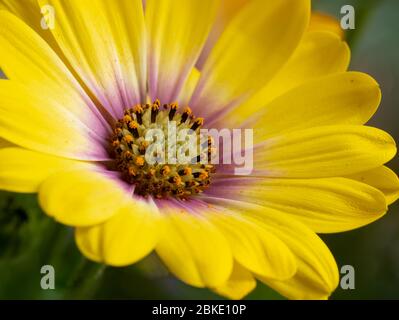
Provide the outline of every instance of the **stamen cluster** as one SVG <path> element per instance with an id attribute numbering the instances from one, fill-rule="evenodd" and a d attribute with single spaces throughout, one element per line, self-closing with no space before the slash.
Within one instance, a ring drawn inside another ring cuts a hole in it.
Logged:
<path id="1" fill-rule="evenodd" d="M 162 110 L 160 101 L 156 100 L 153 104 L 147 104 L 137 105 L 125 111 L 123 118 L 117 121 L 112 138 L 112 153 L 116 161 L 116 165 L 126 181 L 135 185 L 135 193 L 144 197 L 151 196 L 158 198 L 164 198 L 173 197 L 181 199 L 186 199 L 192 195 L 201 193 L 210 185 L 211 175 L 215 169 L 209 162 L 203 163 L 200 152 L 188 164 L 150 163 L 146 160 L 146 153 L 152 141 L 146 140 L 148 130 L 159 129 L 166 133 L 164 137 L 168 137 L 167 131 L 171 122 L 177 124 L 177 131 L 190 129 L 198 133 L 203 124 L 203 119 L 194 117 L 190 108 L 186 107 L 182 113 L 178 112 L 178 105 L 175 103 L 163 105 Z M 211 159 L 211 137 L 207 141 L 207 159 Z M 166 138 L 167 148 L 169 142 Z"/>

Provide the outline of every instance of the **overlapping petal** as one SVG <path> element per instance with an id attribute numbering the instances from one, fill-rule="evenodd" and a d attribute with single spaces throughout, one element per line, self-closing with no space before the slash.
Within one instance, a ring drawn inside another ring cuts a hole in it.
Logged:
<path id="1" fill-rule="evenodd" d="M 377 168 L 367 171 L 359 173 L 349 176 L 349 178 L 365 183 L 376 188 L 384 193 L 388 206 L 394 202 L 399 199 L 399 179 L 396 173 L 392 171 L 392 170 L 385 166 L 382 166 Z"/>
<path id="2" fill-rule="evenodd" d="M 96 130 L 96 126 L 90 126 L 81 121 L 69 108 L 68 102 L 73 103 L 67 96 L 63 95 L 65 99 L 56 97 L 52 94 L 48 95 L 33 90 L 12 80 L 0 80 L 0 94 L 2 98 L 0 101 L 0 136 L 20 146 L 49 154 L 80 160 L 104 160 L 110 158 L 105 148 L 106 142 Z"/>
<path id="3" fill-rule="evenodd" d="M 381 99 L 381 93 L 378 84 L 369 76 L 363 73 L 352 72 L 338 73 L 311 81 L 297 87 L 287 92 L 267 105 L 261 110 L 252 116 L 252 125 L 255 130 L 255 142 L 262 142 L 266 137 L 276 135 L 285 132 L 290 132 L 311 127 L 327 125 L 362 125 L 366 123 L 376 111 Z"/>
<path id="4" fill-rule="evenodd" d="M 256 281 L 253 275 L 246 269 L 240 265 L 236 262 L 234 265 L 232 274 L 231 275 L 227 282 L 222 285 L 218 287 L 213 289 L 217 293 L 228 298 L 237 300 L 245 297 L 249 293 L 256 287 Z"/>
<path id="5" fill-rule="evenodd" d="M 0 149 L 13 146 L 14 145 L 10 142 L 2 138 L 0 138 Z"/>
<path id="6" fill-rule="evenodd" d="M 0 46 L 2 49 L 0 52 L 0 67 L 8 79 L 26 87 L 32 95 L 36 94 L 43 100 L 54 101 L 54 105 L 47 106 L 43 113 L 50 112 L 58 112 L 69 113 L 73 115 L 81 122 L 93 130 L 104 139 L 109 133 L 109 125 L 92 101 L 69 70 L 64 63 L 45 41 L 32 29 L 22 21 L 7 11 L 0 11 Z"/>
<path id="7" fill-rule="evenodd" d="M 225 284 L 231 274 L 233 266 L 233 258 L 229 244 L 223 234 L 201 214 L 194 214 L 183 209 L 173 208 L 161 208 L 164 215 L 164 231 L 156 247 L 156 251 L 169 270 L 177 277 L 188 284 L 199 287 L 217 287 Z"/>
<path id="8" fill-rule="evenodd" d="M 392 137 L 384 131 L 371 127 L 363 126 L 337 125 L 311 128 L 292 132 L 269 139 L 257 147 L 254 157 L 254 165 L 263 175 L 273 177 L 306 178 L 315 178 L 341 176 L 353 174 L 379 167 L 393 158 L 396 153 L 396 144 Z"/>
<path id="9" fill-rule="evenodd" d="M 48 155 L 16 147 L 7 147 L 0 149 L 0 189 L 16 192 L 31 193 L 38 192 L 40 186 L 43 181 L 56 172 L 74 169 L 88 169 L 94 166 L 90 163 L 75 161 Z"/>
<path id="10" fill-rule="evenodd" d="M 49 44 L 52 48 L 55 51 L 59 54 L 62 54 L 58 46 L 49 29 L 50 28 L 44 28 L 42 23 L 43 19 L 42 12 L 46 14 L 50 14 L 47 7 L 41 8 L 39 5 L 37 0 L 0 0 L 0 10 L 6 10 L 13 14 L 22 20 L 27 24 Z"/>
<path id="11" fill-rule="evenodd" d="M 216 42 L 224 31 L 226 27 L 233 18 L 242 10 L 244 6 L 250 2 L 247 0 L 222 0 L 218 11 L 217 18 L 213 26 L 206 43 L 198 60 L 196 65 L 198 69 L 202 70 L 204 64 Z"/>
<path id="12" fill-rule="evenodd" d="M 220 0 L 195 0 L 185 1 L 163 0 L 148 0 L 146 6 L 146 20 L 148 31 L 149 42 L 148 46 L 149 50 L 149 94 L 152 100 L 159 99 L 168 103 L 173 102 L 177 99 L 183 86 L 196 62 L 199 56 L 216 17 L 216 13 L 219 5 Z"/>
<path id="13" fill-rule="evenodd" d="M 265 85 L 252 97 L 236 108 L 231 111 L 223 120 L 228 122 L 231 126 L 235 127 L 247 122 L 247 118 L 259 111 L 258 115 L 267 114 L 273 111 L 273 100 L 290 92 L 295 92 L 294 87 L 299 91 L 303 84 L 305 89 L 312 84 L 316 85 L 317 81 L 310 81 L 329 75 L 346 71 L 350 58 L 350 51 L 348 45 L 337 36 L 327 32 L 308 32 L 304 36 L 294 53 L 283 68 Z M 360 76 L 361 75 L 351 74 L 328 78 L 324 81 L 331 81 L 329 85 L 337 92 L 341 84 L 340 77 L 346 79 L 354 76 L 354 81 L 359 79 L 359 83 L 349 83 L 348 92 L 364 82 Z M 301 108 L 291 102 L 285 107 L 290 109 L 290 113 L 303 115 Z M 323 91 L 313 90 L 313 94 L 318 98 L 323 97 L 328 100 Z M 309 108 L 314 107 L 312 103 L 314 99 L 309 102 Z M 302 121 L 307 119 L 304 114 Z M 345 84 L 349 81 L 344 80 Z M 367 78 L 364 74 L 363 78 Z"/>
<path id="14" fill-rule="evenodd" d="M 296 271 L 296 263 L 294 257 L 287 246 L 278 238 L 271 233 L 261 228 L 256 224 L 246 219 L 237 213 L 232 214 L 221 209 L 215 209 L 210 208 L 207 215 L 210 221 L 219 228 L 229 242 L 234 257 L 238 263 L 250 271 L 257 274 L 273 279 L 285 280 L 293 276 Z"/>
<path id="15" fill-rule="evenodd" d="M 51 30 L 55 39 L 73 68 L 82 79 L 90 90 L 100 102 L 115 118 L 122 117 L 124 109 L 146 100 L 146 36 L 142 0 L 120 0 L 116 1 L 100 0 L 85 1 L 77 0 L 39 0 L 40 6 L 51 5 L 56 13 L 56 27 Z"/>
<path id="16" fill-rule="evenodd" d="M 154 249 L 160 235 L 162 229 L 158 209 L 152 204 L 148 203 L 141 199 L 135 199 L 128 202 L 126 206 L 122 208 L 112 217 L 102 224 L 88 227 L 77 227 L 75 236 L 78 247 L 87 257 L 95 261 L 114 266 L 125 266 L 136 262 L 146 256 Z"/>
<path id="17" fill-rule="evenodd" d="M 292 216 L 292 219 L 300 221 L 317 233 L 324 233 L 341 232 L 361 227 L 374 221 L 382 216 L 387 210 L 386 200 L 383 193 L 370 185 L 346 178 L 300 179 L 283 179 L 255 178 L 253 179 L 236 179 L 225 181 L 215 181 L 213 187 L 213 194 L 226 199 L 238 199 L 281 211 Z"/>
<path id="18" fill-rule="evenodd" d="M 256 277 L 283 295 L 292 299 L 326 299 L 334 291 L 338 284 L 339 279 L 337 266 L 333 256 L 327 247 L 323 242 L 316 234 L 303 224 L 282 212 L 245 202 L 233 200 L 223 200 L 219 198 L 207 198 L 208 202 L 218 206 L 222 206 L 234 212 L 238 212 L 244 215 L 266 230 L 272 233 L 283 241 L 290 249 L 296 258 L 297 268 L 297 272 L 292 278 L 282 281 L 274 280 L 261 276 Z"/>
<path id="19" fill-rule="evenodd" d="M 72 170 L 55 173 L 42 183 L 39 190 L 39 201 L 41 206 L 45 212 L 56 220 L 66 225 L 83 227 L 98 224 L 106 221 L 116 214 L 131 198 L 131 191 L 118 178 L 103 171 L 93 170 Z"/>
<path id="20" fill-rule="evenodd" d="M 264 86 L 286 62 L 297 46 L 307 26 L 310 13 L 310 1 L 300 0 L 288 3 L 287 1 L 277 0 L 269 3 L 266 7 L 263 0 L 254 0 L 243 8 L 226 28 L 210 54 L 201 72 L 201 77 L 189 105 L 201 116 L 210 119 L 216 114 L 225 112 L 227 106 L 232 106 Z"/>
<path id="21" fill-rule="evenodd" d="M 335 34 L 341 38 L 344 38 L 345 35 L 340 23 L 339 19 L 322 12 L 314 11 L 311 16 L 310 22 L 308 30 L 311 31 L 326 31 Z"/>

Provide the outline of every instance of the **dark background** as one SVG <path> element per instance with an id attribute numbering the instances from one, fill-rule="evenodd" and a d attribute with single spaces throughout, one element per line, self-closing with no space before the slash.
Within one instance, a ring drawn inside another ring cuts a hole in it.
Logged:
<path id="1" fill-rule="evenodd" d="M 39 299 L 78 298 L 204 299 L 221 298 L 205 289 L 197 289 L 185 285 L 167 274 L 154 255 L 135 265 L 125 268 L 100 268 L 81 257 L 74 244 L 72 230 L 57 224 L 42 214 L 37 204 L 36 195 L 22 195 L 0 192 L 0 299 L 22 298 Z M 399 45 L 398 41 L 399 21 L 399 0 L 314 0 L 314 9 L 326 12 L 339 18 L 341 5 L 352 4 L 356 11 L 356 29 L 347 33 L 346 37 L 352 49 L 352 59 L 351 70 L 363 71 L 373 76 L 380 84 L 383 94 L 383 99 L 379 110 L 370 124 L 388 131 L 399 142 L 398 110 L 399 102 Z M 371 225 L 357 230 L 344 233 L 322 236 L 330 247 L 339 265 L 353 265 L 356 273 L 355 290 L 343 290 L 338 288 L 331 298 L 336 299 L 399 299 L 399 204 L 391 206 L 387 215 Z M 54 265 L 56 272 L 56 290 L 41 290 L 40 285 L 40 267 L 47 264 Z M 262 284 L 258 284 L 257 288 L 247 299 L 279 299 L 283 298 Z M 399 173 L 399 161 L 397 157 L 388 165 Z"/>

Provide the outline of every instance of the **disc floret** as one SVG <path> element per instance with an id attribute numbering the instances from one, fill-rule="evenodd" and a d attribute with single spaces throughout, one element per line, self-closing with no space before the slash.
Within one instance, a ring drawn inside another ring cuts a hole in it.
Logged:
<path id="1" fill-rule="evenodd" d="M 174 103 L 161 105 L 158 99 L 154 103 L 137 105 L 125 111 L 124 116 L 116 123 L 111 143 L 112 154 L 115 159 L 116 167 L 122 174 L 125 181 L 135 185 L 135 194 L 146 197 L 153 196 L 158 199 L 163 198 L 173 197 L 185 200 L 191 196 L 201 193 L 210 185 L 211 176 L 215 169 L 209 161 L 202 161 L 201 153 L 204 149 L 198 149 L 191 162 L 185 163 L 156 161 L 152 163 L 146 161 L 146 156 L 153 141 L 149 141 L 147 137 L 148 130 L 157 129 L 164 133 L 166 149 L 173 147 L 179 148 L 179 142 L 168 140 L 169 135 L 168 131 L 172 122 L 176 125 L 176 135 L 183 130 L 192 130 L 196 135 L 198 143 L 201 138 L 199 132 L 204 123 L 203 118 L 196 118 L 189 107 L 184 108 L 182 112 L 178 112 L 178 105 Z M 209 136 L 206 140 L 208 145 L 205 149 L 207 155 L 206 159 L 210 159 L 211 141 Z M 164 159 L 160 153 L 159 158 Z"/>

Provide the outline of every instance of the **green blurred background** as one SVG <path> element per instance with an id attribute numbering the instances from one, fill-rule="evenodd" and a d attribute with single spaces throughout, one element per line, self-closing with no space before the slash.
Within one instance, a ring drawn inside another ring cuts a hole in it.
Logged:
<path id="1" fill-rule="evenodd" d="M 151 256 L 136 265 L 125 268 L 107 268 L 101 267 L 84 259 L 77 250 L 74 243 L 72 230 L 57 224 L 43 215 L 38 206 L 36 197 L 32 195 L 22 195 L 0 192 L 0 299 L 122 298 L 161 299 L 221 299 L 206 289 L 198 289 L 187 286 L 170 276 L 165 269 L 161 268 L 156 256 Z M 347 4 L 353 5 L 356 11 L 356 30 L 347 32 L 346 36 L 352 50 L 352 59 L 351 70 L 359 70 L 370 74 L 378 80 L 383 93 L 383 99 L 379 110 L 370 124 L 388 131 L 399 142 L 398 110 L 399 104 L 399 45 L 398 41 L 399 21 L 399 0 L 314 0 L 314 8 L 340 18 L 340 7 Z M 322 236 L 332 250 L 339 266 L 350 264 L 356 269 L 355 290 L 345 290 L 338 288 L 331 298 L 336 299 L 399 299 L 399 204 L 391 206 L 387 215 L 372 225 L 346 233 Z M 40 286 L 40 268 L 47 264 L 55 266 L 56 286 L 55 290 L 42 290 Z M 259 283 L 257 289 L 246 298 L 250 299 L 282 299 L 280 295 Z M 397 157 L 388 165 L 399 173 L 399 161 Z"/>

